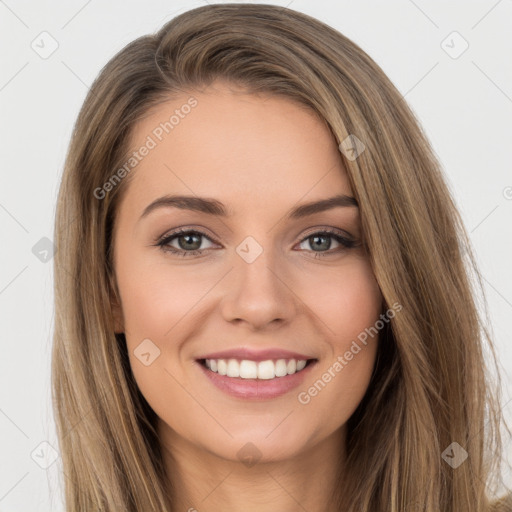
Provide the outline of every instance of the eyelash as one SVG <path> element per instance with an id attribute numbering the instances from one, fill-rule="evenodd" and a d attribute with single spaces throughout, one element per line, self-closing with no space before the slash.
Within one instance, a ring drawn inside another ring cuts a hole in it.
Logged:
<path id="1" fill-rule="evenodd" d="M 204 233 L 196 230 L 188 229 L 179 229 L 161 238 L 155 245 L 165 252 L 169 252 L 180 257 L 187 257 L 199 255 L 209 249 L 199 249 L 188 251 L 181 250 L 174 248 L 168 244 L 175 239 L 186 234 L 193 234 L 207 239 L 212 242 L 211 238 Z M 324 229 L 324 230 L 311 233 L 301 240 L 300 245 L 309 238 L 315 235 L 328 235 L 336 240 L 342 246 L 337 249 L 317 252 L 318 251 L 309 251 L 315 253 L 314 258 L 320 258 L 329 256 L 347 249 L 351 249 L 357 246 L 356 242 L 348 239 L 340 235 L 338 231 L 329 229 Z"/>

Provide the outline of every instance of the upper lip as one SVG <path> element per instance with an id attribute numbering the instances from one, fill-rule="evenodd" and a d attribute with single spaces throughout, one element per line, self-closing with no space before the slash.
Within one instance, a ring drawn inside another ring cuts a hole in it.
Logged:
<path id="1" fill-rule="evenodd" d="M 303 360 L 314 359 L 313 357 L 298 353 L 277 348 L 259 349 L 241 348 L 232 349 L 211 353 L 198 358 L 199 360 L 204 359 L 230 359 L 247 360 L 260 361 L 269 360 L 290 359 Z"/>

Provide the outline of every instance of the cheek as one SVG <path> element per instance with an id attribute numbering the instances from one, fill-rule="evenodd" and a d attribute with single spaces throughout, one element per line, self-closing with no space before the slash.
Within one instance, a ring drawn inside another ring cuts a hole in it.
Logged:
<path id="1" fill-rule="evenodd" d="M 134 259 L 130 261 L 119 261 L 117 276 L 125 323 L 125 331 L 132 341 L 147 338 L 161 339 L 170 334 L 175 325 L 188 314 L 204 293 L 211 287 L 210 283 L 195 279 L 193 275 L 178 269 L 171 270 L 164 264 L 155 263 L 148 265 L 147 261 L 139 261 Z"/>
<path id="2" fill-rule="evenodd" d="M 314 289 L 309 295 L 308 304 L 315 304 L 315 314 L 323 321 L 328 345 L 324 359 L 320 362 L 314 378 L 304 384 L 297 394 L 298 403 L 308 411 L 310 419 L 322 415 L 326 420 L 324 426 L 330 432 L 346 422 L 360 403 L 367 389 L 373 369 L 378 345 L 378 332 L 372 329 L 379 320 L 382 309 L 382 296 L 368 261 L 361 260 L 342 271 L 338 270 L 318 281 Z M 325 410 L 332 411 L 326 418 Z"/>
<path id="3" fill-rule="evenodd" d="M 168 267 L 158 263 L 150 265 L 146 261 L 133 259 L 118 262 L 117 273 L 118 286 L 122 301 L 125 333 L 131 368 L 138 387 L 153 409 L 160 415 L 169 416 L 169 397 L 171 397 L 175 406 L 184 410 L 189 406 L 190 397 L 184 393 L 178 382 L 185 382 L 184 376 L 176 369 L 179 364 L 179 353 L 184 330 L 186 331 L 191 310 L 208 288 L 196 280 L 184 278 L 184 272 L 170 271 Z"/>
<path id="4" fill-rule="evenodd" d="M 343 350 L 348 340 L 354 339 L 368 327 L 376 322 L 381 311 L 382 303 L 382 296 L 368 260 L 362 259 L 352 261 L 344 267 L 329 272 L 317 273 L 313 283 L 308 284 L 308 292 L 303 291 L 308 298 L 307 303 L 324 323 L 332 346 L 339 350 Z"/>

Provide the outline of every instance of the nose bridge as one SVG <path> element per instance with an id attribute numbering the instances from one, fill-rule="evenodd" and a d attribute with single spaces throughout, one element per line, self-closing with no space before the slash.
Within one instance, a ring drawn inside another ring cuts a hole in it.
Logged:
<path id="1" fill-rule="evenodd" d="M 235 249 L 235 254 L 233 260 L 234 267 L 229 284 L 229 289 L 223 301 L 223 314 L 226 320 L 238 320 L 260 327 L 275 320 L 286 321 L 290 319 L 294 312 L 294 297 L 286 283 L 286 277 L 283 273 L 280 259 L 270 246 L 265 247 L 252 236 L 247 236 Z M 266 237 L 267 242 L 271 237 Z"/>

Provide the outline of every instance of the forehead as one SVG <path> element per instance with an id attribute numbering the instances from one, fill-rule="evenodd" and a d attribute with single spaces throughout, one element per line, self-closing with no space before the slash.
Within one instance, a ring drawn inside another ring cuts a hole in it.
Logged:
<path id="1" fill-rule="evenodd" d="M 276 202 L 292 204 L 302 199 L 312 200 L 340 193 L 350 194 L 351 190 L 335 140 L 326 123 L 307 107 L 282 96 L 252 94 L 232 85 L 218 82 L 204 90 L 181 94 L 155 107 L 136 125 L 131 137 L 131 151 L 137 151 L 144 146 L 150 147 L 136 164 L 127 194 L 147 202 L 165 193 L 185 193 L 191 195 L 216 197 L 231 205 L 247 208 L 264 208 Z"/>

